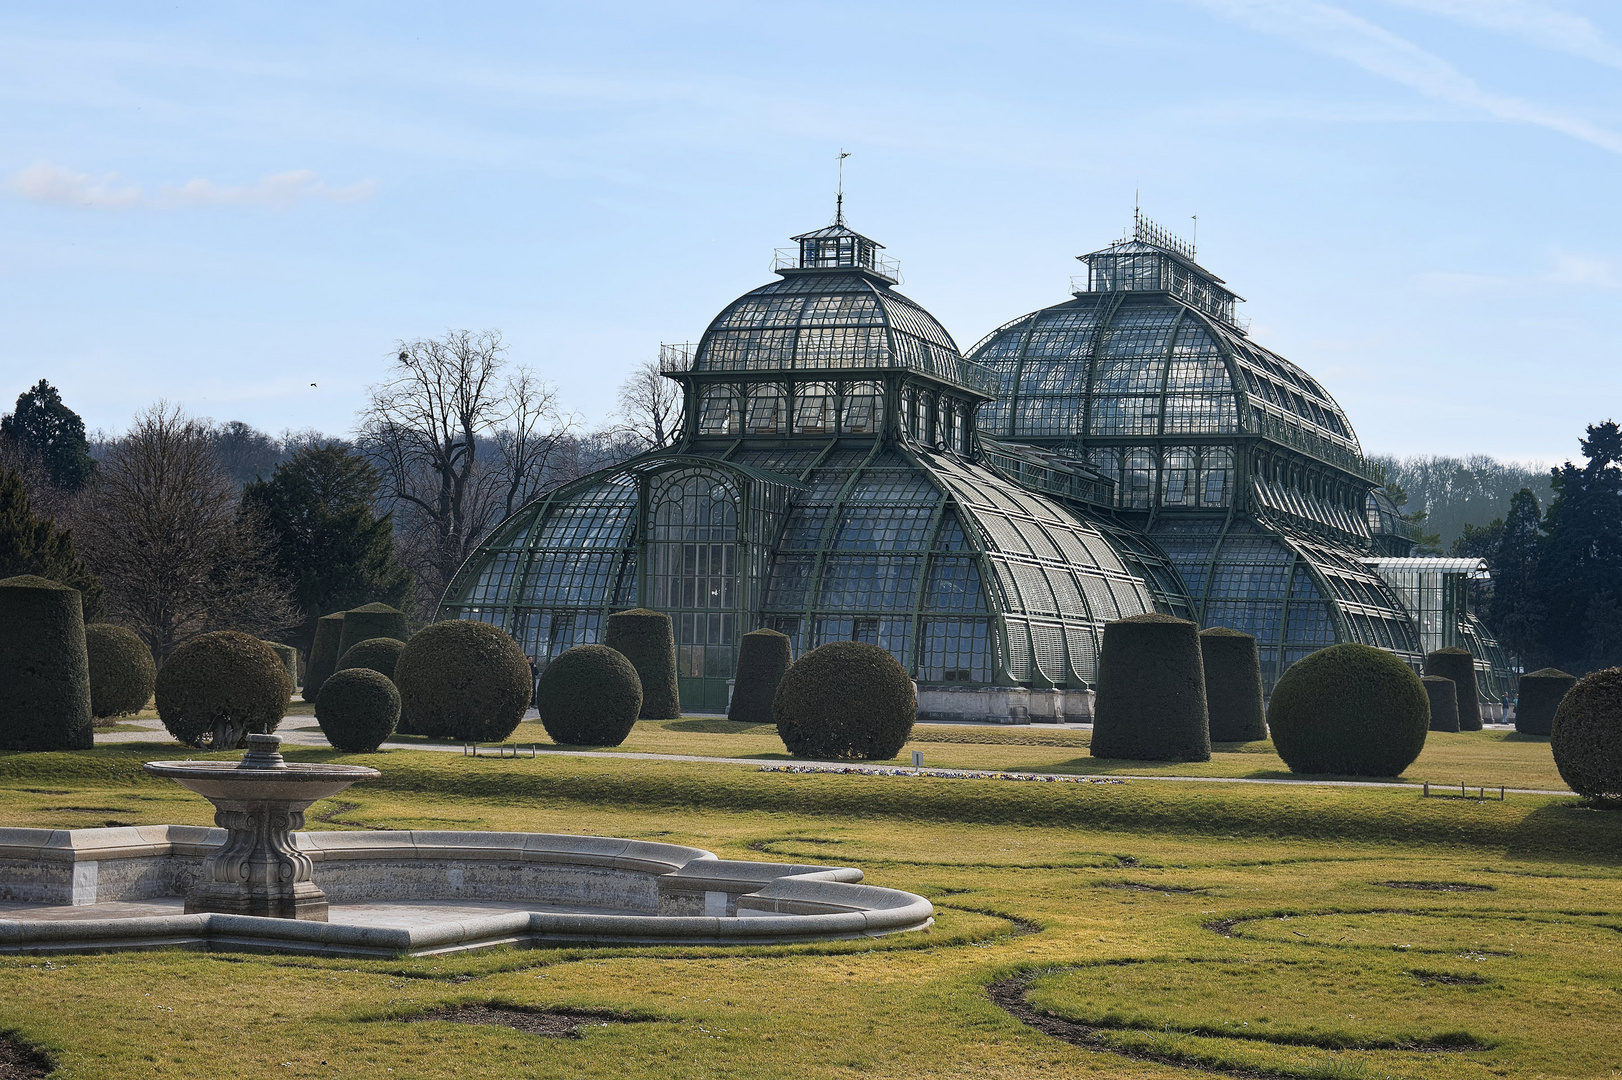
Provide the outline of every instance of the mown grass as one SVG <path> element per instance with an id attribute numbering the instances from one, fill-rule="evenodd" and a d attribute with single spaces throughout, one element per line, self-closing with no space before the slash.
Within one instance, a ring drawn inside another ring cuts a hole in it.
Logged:
<path id="1" fill-rule="evenodd" d="M 1407 790 L 1177 783 L 1073 785 L 761 773 L 740 765 L 575 758 L 474 759 L 421 750 L 352 757 L 296 748 L 290 757 L 375 763 L 385 777 L 310 808 L 310 828 L 516 829 L 635 836 L 706 847 L 725 857 L 859 865 L 871 881 L 928 894 L 940 911 L 935 931 L 874 941 L 765 949 L 504 950 L 458 957 L 365 961 L 177 953 L 0 959 L 0 1026 L 50 1054 L 62 1078 L 151 1076 L 606 1077 L 1183 1077 L 1216 1071 L 1286 1077 L 1605 1077 L 1622 1068 L 1615 1030 L 1622 989 L 1622 816 L 1581 808 L 1573 798 L 1519 796 L 1500 802 L 1426 800 Z M 202 800 L 139 772 L 140 761 L 174 754 L 173 746 L 125 744 L 79 754 L 0 755 L 0 823 L 79 828 L 106 820 L 207 823 L 212 809 Z M 611 1010 L 649 1021 L 592 1030 L 573 1041 L 405 1017 L 459 1003 Z M 1089 1047 L 1076 1047 L 1022 1025 L 987 999 L 986 986 L 1011 975 L 1028 978 L 1031 1005 L 1094 1030 Z M 1473 892 L 1436 891 L 1437 884 L 1486 886 Z"/>

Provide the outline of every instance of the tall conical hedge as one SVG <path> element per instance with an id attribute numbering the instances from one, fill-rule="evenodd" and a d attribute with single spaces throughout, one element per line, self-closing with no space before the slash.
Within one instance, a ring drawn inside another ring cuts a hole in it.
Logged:
<path id="1" fill-rule="evenodd" d="M 1456 732 L 1460 731 L 1457 698 L 1457 688 L 1453 680 L 1445 677 L 1428 675 L 1421 678 L 1428 697 L 1430 709 L 1430 720 L 1429 731 Z"/>
<path id="2" fill-rule="evenodd" d="M 335 671 L 341 655 L 339 647 L 342 638 L 345 613 L 340 612 L 321 617 L 318 621 L 307 663 L 302 695 L 306 702 L 317 701 L 321 684 Z"/>
<path id="3" fill-rule="evenodd" d="M 1261 740 L 1267 738 L 1259 657 L 1255 637 L 1226 627 L 1212 627 L 1199 632 L 1211 742 L 1233 742 Z"/>
<path id="4" fill-rule="evenodd" d="M 1429 731 L 1429 702 L 1422 682 L 1398 656 L 1373 646 L 1347 643 L 1317 651 L 1291 665 L 1277 681 L 1269 703 L 1268 722 L 1274 746 L 1292 772 L 1385 777 L 1397 777 L 1419 756 Z"/>
<path id="5" fill-rule="evenodd" d="M 280 642 L 266 641 L 266 642 L 282 662 L 287 671 L 290 687 L 298 687 L 298 650 L 294 647 Z"/>
<path id="6" fill-rule="evenodd" d="M 633 609 L 611 614 L 601 643 L 623 654 L 635 669 L 641 682 L 642 699 L 639 716 L 643 719 L 673 719 L 681 716 L 673 630 L 670 617 L 664 613 L 645 609 Z"/>
<path id="7" fill-rule="evenodd" d="M 1201 643 L 1194 622 L 1152 613 L 1106 623 L 1095 704 L 1091 752 L 1094 757 L 1176 761 L 1201 761 L 1210 759 L 1210 738 Z"/>
<path id="8" fill-rule="evenodd" d="M 1455 682 L 1456 688 L 1460 731 L 1479 731 L 1483 728 L 1475 673 L 1474 658 L 1469 651 L 1455 647 L 1448 647 L 1428 653 L 1425 660 L 1424 674 L 1449 678 Z"/>
<path id="9" fill-rule="evenodd" d="M 79 750 L 93 747 L 93 726 L 89 667 L 80 591 L 39 576 L 21 575 L 0 580 L 0 750 Z"/>
<path id="10" fill-rule="evenodd" d="M 1551 734 L 1554 717 L 1561 701 L 1577 682 L 1576 677 L 1555 668 L 1546 668 L 1520 676 L 1515 725 L 1519 733 L 1546 736 Z"/>
<path id="11" fill-rule="evenodd" d="M 745 634 L 741 639 L 732 695 L 728 711 L 729 720 L 752 724 L 773 723 L 772 706 L 779 683 L 792 661 L 790 642 L 787 636 L 777 631 L 762 629 Z"/>
<path id="12" fill-rule="evenodd" d="M 382 603 L 372 603 L 345 612 L 336 658 L 340 658 L 353 646 L 363 641 L 375 638 L 393 638 L 403 642 L 410 639 L 407 616 L 399 610 Z"/>

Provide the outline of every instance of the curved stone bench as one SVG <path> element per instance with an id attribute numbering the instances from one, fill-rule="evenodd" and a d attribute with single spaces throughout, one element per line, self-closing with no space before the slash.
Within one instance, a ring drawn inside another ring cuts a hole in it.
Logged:
<path id="1" fill-rule="evenodd" d="M 224 841 L 225 830 L 191 826 L 146 826 L 87 830 L 0 829 L 0 954 L 178 947 L 361 956 L 424 955 L 504 945 L 585 944 L 766 944 L 872 936 L 926 928 L 933 924 L 931 903 L 915 894 L 860 884 L 863 874 L 854 868 L 729 861 L 697 848 L 624 839 L 553 834 L 431 831 L 299 833 L 295 841 L 314 863 L 314 879 L 333 904 L 329 923 L 215 914 L 142 914 L 101 917 L 98 905 L 156 905 L 186 895 L 209 852 Z M 379 910 L 423 913 L 410 927 L 375 925 Z M 435 905 L 503 907 L 507 910 L 435 918 Z"/>

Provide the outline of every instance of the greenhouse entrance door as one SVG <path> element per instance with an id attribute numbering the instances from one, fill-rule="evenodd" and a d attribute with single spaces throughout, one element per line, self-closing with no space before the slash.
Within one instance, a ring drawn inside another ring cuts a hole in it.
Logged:
<path id="1" fill-rule="evenodd" d="M 671 616 L 675 638 L 679 690 L 683 712 L 724 712 L 727 707 L 727 683 L 734 674 L 739 619 L 735 607 L 739 591 L 737 584 L 737 494 L 724 479 L 703 473 L 685 472 L 667 477 L 654 500 L 652 607 Z"/>

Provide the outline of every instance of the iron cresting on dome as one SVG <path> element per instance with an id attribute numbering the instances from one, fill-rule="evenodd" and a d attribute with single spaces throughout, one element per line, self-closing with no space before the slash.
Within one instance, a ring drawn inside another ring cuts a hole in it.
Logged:
<path id="1" fill-rule="evenodd" d="M 796 247 L 778 255 L 777 279 L 727 304 L 696 345 L 663 349 L 664 372 L 684 388 L 684 423 L 673 444 L 566 485 L 522 508 L 494 531 L 452 580 L 439 617 L 483 619 L 506 628 L 540 668 L 569 646 L 598 641 L 609 612 L 638 606 L 667 612 L 674 622 L 683 709 L 724 711 L 742 633 L 764 626 L 788 634 L 797 653 L 833 640 L 861 640 L 889 649 L 919 683 L 922 717 L 1088 719 L 1103 624 L 1153 610 L 1192 615 L 1191 602 L 1174 568 L 1154 544 L 1116 519 L 1103 477 L 1029 452 L 987 455 L 977 433 L 976 412 L 994 397 L 995 375 L 963 358 L 952 338 L 930 314 L 897 290 L 898 275 L 877 244 L 840 220 L 795 238 Z"/>
<path id="2" fill-rule="evenodd" d="M 1379 513 L 1377 482 L 1342 411 L 1314 379 L 1249 339 L 1233 311 L 1239 298 L 1178 243 L 1140 219 L 1131 237 L 1092 255 L 1072 300 L 1007 323 L 964 357 L 940 322 L 898 290 L 899 272 L 878 243 L 848 227 L 842 215 L 778 253 L 775 279 L 726 305 L 694 346 L 661 347 L 663 373 L 682 385 L 685 416 L 671 444 L 558 488 L 520 509 L 485 540 L 448 586 L 439 617 L 489 620 L 515 637 L 539 669 L 569 646 L 599 641 L 608 613 L 639 606 L 669 613 L 675 627 L 682 708 L 723 712 L 742 634 L 762 626 L 788 634 L 796 654 L 832 640 L 862 640 L 889 649 L 919 683 L 921 718 L 1089 720 L 1104 623 L 1157 611 L 1255 634 L 1268 687 L 1293 660 L 1341 640 L 1380 645 L 1414 664 L 1438 641 L 1475 651 L 1482 697 L 1496 700 L 1505 670 L 1497 645 L 1463 605 L 1463 576 L 1411 558 L 1412 540 Z"/>

